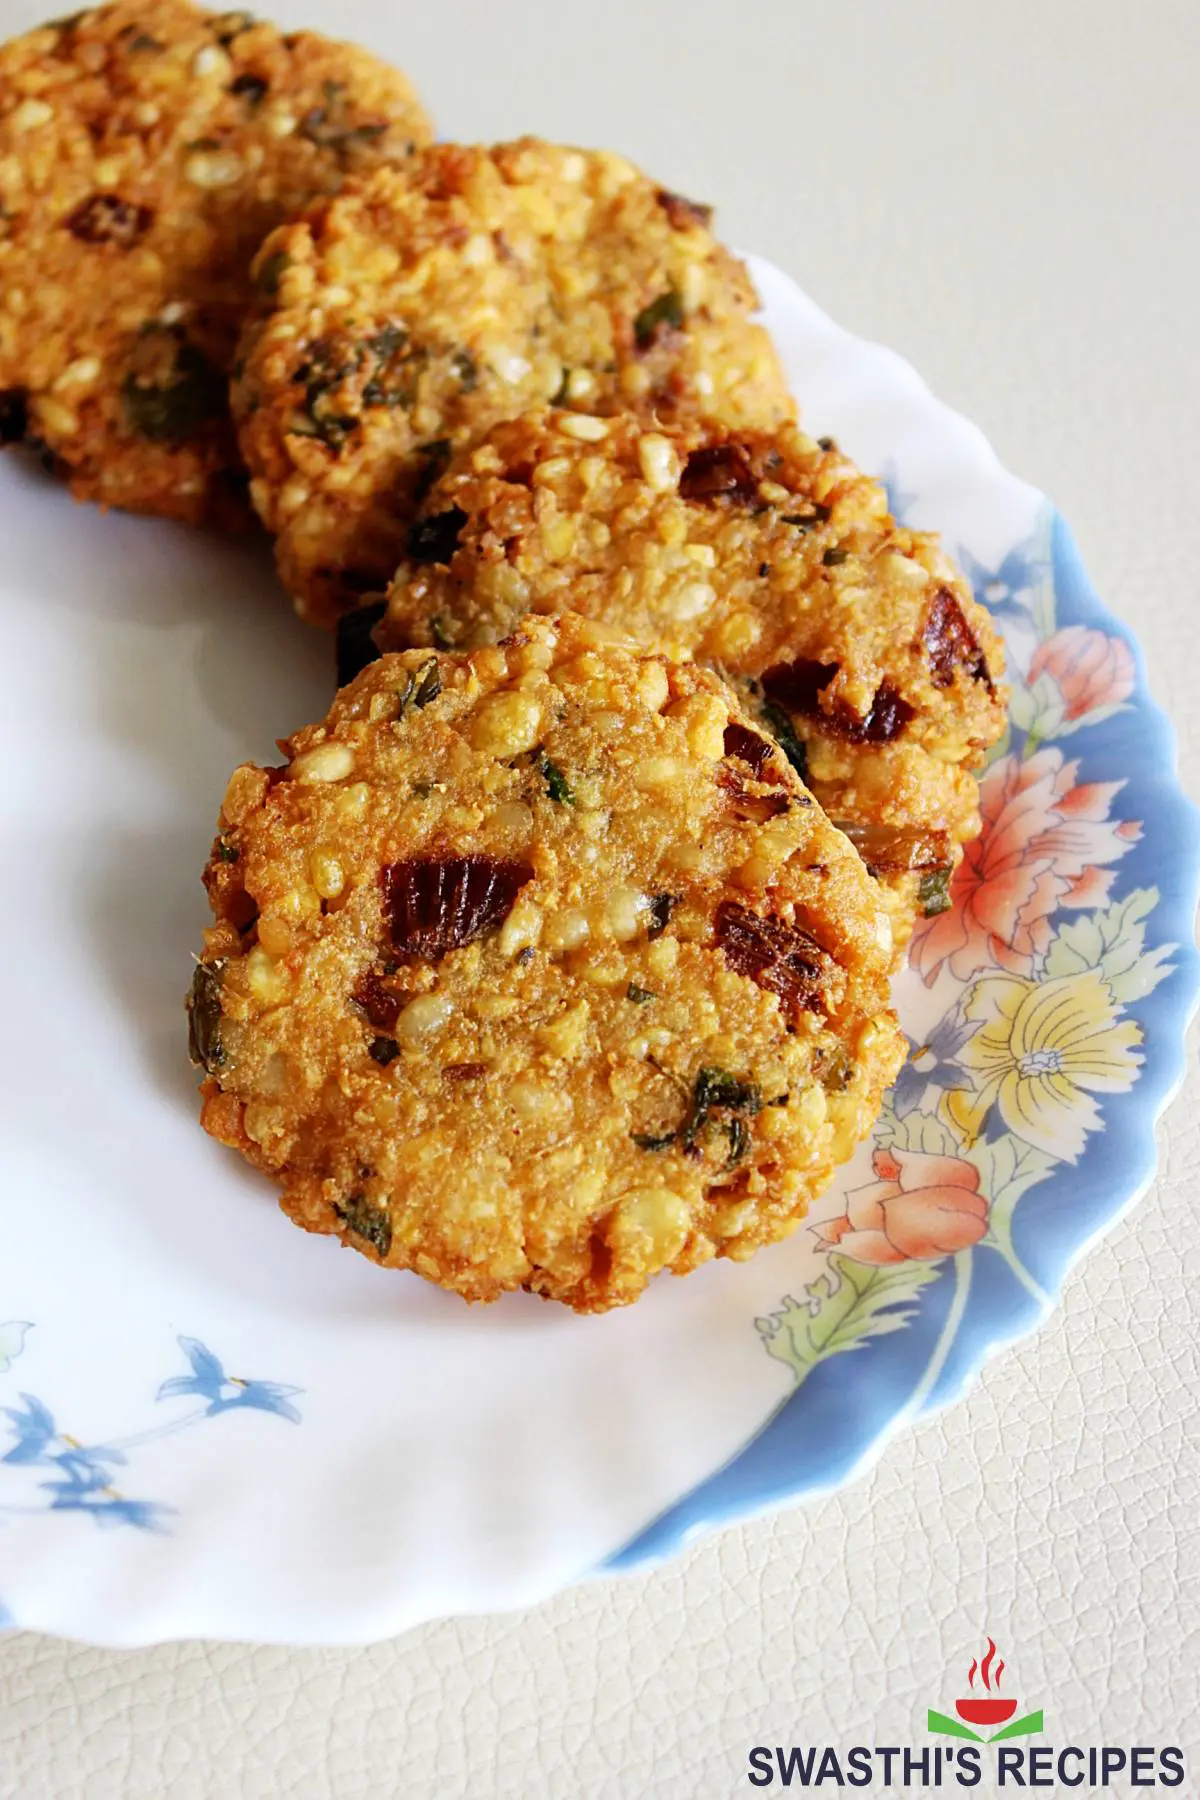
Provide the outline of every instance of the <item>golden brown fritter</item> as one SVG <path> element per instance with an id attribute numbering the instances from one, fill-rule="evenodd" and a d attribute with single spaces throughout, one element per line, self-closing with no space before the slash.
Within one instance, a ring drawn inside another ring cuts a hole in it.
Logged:
<path id="1" fill-rule="evenodd" d="M 234 403 L 255 504 L 276 539 L 280 572 L 303 617 L 328 627 L 365 592 L 383 590 L 400 558 L 412 505 L 453 445 L 474 441 L 494 423 L 554 398 L 587 414 L 628 406 L 665 414 L 698 413 L 742 425 L 773 425 L 794 412 L 769 337 L 750 317 L 757 301 L 745 269 L 712 238 L 706 210 L 665 192 L 620 157 L 526 139 L 489 150 L 442 143 L 426 151 L 405 172 L 385 172 L 272 235 L 257 263 L 275 291 L 248 328 Z"/>
<path id="2" fill-rule="evenodd" d="M 432 131 L 405 78 L 365 52 L 304 32 L 287 36 L 241 12 L 206 14 L 182 0 L 120 0 L 34 30 L 0 48 L 0 441 L 33 441 L 80 498 L 191 522 L 248 523 L 251 516 L 228 408 L 228 374 L 252 292 L 250 261 L 266 232 L 317 195 L 336 191 L 348 175 L 406 158 Z"/>
<path id="3" fill-rule="evenodd" d="M 505 643 L 460 656 L 416 651 L 377 661 L 339 694 L 326 720 L 288 739 L 282 769 L 239 768 L 231 779 L 206 880 L 215 915 L 190 1000 L 193 1054 L 205 1068 L 203 1124 L 280 1184 L 283 1207 L 296 1222 L 480 1301 L 522 1286 L 587 1312 L 630 1302 L 660 1269 L 684 1273 L 717 1254 L 741 1259 L 787 1233 L 871 1126 L 904 1050 L 887 998 L 891 932 L 875 886 L 774 745 L 757 733 L 712 673 L 641 653 L 571 616 L 524 621 Z"/>
<path id="4" fill-rule="evenodd" d="M 500 425 L 479 446 L 459 452 L 423 502 L 376 637 L 386 650 L 438 642 L 471 647 L 503 637 L 520 614 L 571 607 L 674 657 L 699 657 L 739 684 L 747 705 L 779 735 L 832 819 L 852 836 L 872 871 L 885 879 L 898 945 L 906 941 L 918 911 L 941 910 L 956 851 L 979 830 L 975 768 L 1004 728 L 1003 655 L 997 632 L 934 536 L 905 529 L 888 514 L 885 491 L 828 442 L 816 443 L 791 425 L 769 435 L 693 425 L 671 430 L 628 417 L 596 422 L 551 409 Z"/>

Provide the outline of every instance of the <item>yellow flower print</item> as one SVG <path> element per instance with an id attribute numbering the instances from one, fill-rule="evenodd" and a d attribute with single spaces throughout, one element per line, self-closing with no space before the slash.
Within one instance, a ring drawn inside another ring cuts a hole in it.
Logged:
<path id="1" fill-rule="evenodd" d="M 1119 1010 L 1103 977 L 1095 969 L 1086 971 L 1043 982 L 1000 974 L 981 979 L 970 992 L 965 1009 L 967 1019 L 980 1025 L 960 1052 L 960 1061 L 976 1073 L 975 1092 L 950 1096 L 960 1123 L 973 1135 L 994 1103 L 1012 1134 L 1058 1159 L 1078 1161 L 1088 1133 L 1101 1127 L 1100 1111 L 1092 1093 L 1121 1091 L 1133 1084 L 1142 1060 L 1135 1048 L 1143 1037 L 1134 1021 L 1118 1021 Z"/>

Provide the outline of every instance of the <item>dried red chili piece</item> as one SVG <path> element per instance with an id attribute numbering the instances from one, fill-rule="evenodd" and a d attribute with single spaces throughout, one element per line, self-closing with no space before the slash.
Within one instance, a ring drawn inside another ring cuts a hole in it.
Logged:
<path id="1" fill-rule="evenodd" d="M 839 670 L 836 664 L 801 658 L 791 662 L 775 664 L 761 676 L 761 686 L 768 699 L 783 707 L 790 713 L 806 716 L 820 714 L 819 695 L 834 678 Z"/>
<path id="2" fill-rule="evenodd" d="M 754 980 L 761 987 L 777 994 L 788 1012 L 820 1009 L 836 964 L 808 932 L 768 915 L 758 914 L 736 902 L 726 901 L 718 908 L 715 919 L 716 942 L 731 967 Z"/>
<path id="3" fill-rule="evenodd" d="M 762 675 L 761 686 L 768 699 L 792 714 L 813 718 L 829 732 L 852 742 L 886 743 L 895 739 L 914 716 L 914 709 L 889 682 L 880 683 L 866 717 L 860 717 L 843 701 L 837 700 L 829 707 L 822 706 L 820 696 L 839 671 L 837 666 L 808 659 L 798 659 L 790 663 L 776 665 Z"/>
<path id="4" fill-rule="evenodd" d="M 922 631 L 921 642 L 927 654 L 934 685 L 942 689 L 952 685 L 956 669 L 961 669 L 972 679 L 986 683 L 989 694 L 994 694 L 994 686 L 984 652 L 968 622 L 957 597 L 950 588 L 941 585 L 931 600 Z"/>
<path id="5" fill-rule="evenodd" d="M 727 497 L 743 500 L 754 498 L 759 483 L 747 450 L 736 442 L 699 448 L 690 453 L 679 480 L 679 493 L 684 499 L 704 500 Z"/>
<path id="6" fill-rule="evenodd" d="M 252 895 L 243 887 L 236 887 L 229 890 L 222 900 L 222 911 L 225 918 L 243 935 L 256 924 L 259 914 L 259 908 Z"/>
<path id="7" fill-rule="evenodd" d="M 152 224 L 154 215 L 149 208 L 121 199 L 117 194 L 95 193 L 75 207 L 66 220 L 67 227 L 78 240 L 91 244 L 111 243 L 122 249 L 130 248 Z"/>
<path id="8" fill-rule="evenodd" d="M 423 856 L 390 865 L 382 871 L 384 906 L 394 947 L 405 954 L 433 959 L 465 945 L 499 927 L 510 912 L 521 888 L 534 876 L 530 863 L 478 853 L 464 856 Z"/>
<path id="9" fill-rule="evenodd" d="M 441 1071 L 443 1078 L 452 1082 L 462 1082 L 482 1079 L 488 1072 L 488 1065 L 483 1062 L 462 1062 L 443 1066 Z"/>
<path id="10" fill-rule="evenodd" d="M 713 208 L 706 204 L 694 202 L 681 195 L 661 188 L 656 194 L 656 200 L 665 212 L 672 229 L 685 230 L 697 225 L 707 227 L 712 220 Z"/>
<path id="11" fill-rule="evenodd" d="M 774 748 L 766 738 L 734 720 L 726 726 L 723 741 L 723 748 L 725 757 L 734 757 L 748 765 L 755 779 L 762 778 L 764 768 L 771 760 Z"/>
<path id="12" fill-rule="evenodd" d="M 845 735 L 853 741 L 884 743 L 893 741 L 914 716 L 914 709 L 889 682 L 883 682 L 876 691 L 870 710 L 864 719 L 858 722 L 848 707 L 838 707 L 839 727 Z"/>
<path id="13" fill-rule="evenodd" d="M 402 997 L 387 989 L 377 971 L 367 971 L 350 996 L 353 1003 L 360 1008 L 370 1023 L 382 1032 L 389 1032 L 394 1028 L 403 1003 Z"/>
<path id="14" fill-rule="evenodd" d="M 730 797 L 735 812 L 742 818 L 763 823 L 788 811 L 790 807 L 790 800 L 786 792 L 778 789 L 764 793 L 751 793 L 741 772 L 734 768 L 723 768 L 718 772 L 717 783 Z"/>
<path id="15" fill-rule="evenodd" d="M 864 824 L 841 820 L 833 822 L 849 839 L 872 875 L 949 870 L 953 864 L 949 833 L 939 829 L 899 828 L 878 824 Z"/>

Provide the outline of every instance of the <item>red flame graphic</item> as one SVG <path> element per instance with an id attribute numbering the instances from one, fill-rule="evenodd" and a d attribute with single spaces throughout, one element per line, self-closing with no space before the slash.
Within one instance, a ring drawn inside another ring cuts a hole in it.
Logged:
<path id="1" fill-rule="evenodd" d="M 972 1661 L 969 1670 L 969 1684 L 973 1689 L 977 1671 L 982 1673 L 983 1684 L 986 1690 L 991 1691 L 993 1684 L 990 1672 L 992 1662 L 996 1652 L 994 1641 L 988 1637 L 988 1649 L 983 1659 L 982 1670 L 976 1660 Z M 1005 1663 L 1002 1658 L 995 1668 L 995 1687 L 999 1689 Z"/>
<path id="2" fill-rule="evenodd" d="M 983 1659 L 981 1673 L 985 1689 L 990 1691 L 992 1684 L 990 1676 L 991 1666 L 997 1650 L 993 1640 L 988 1636 L 988 1649 Z M 997 1671 L 997 1686 L 999 1686 L 999 1678 L 1004 1665 L 1002 1660 Z"/>
<path id="3" fill-rule="evenodd" d="M 1016 1701 L 997 1698 L 972 1698 L 959 1700 L 955 1706 L 960 1718 L 972 1724 L 989 1726 L 1005 1722 L 1016 1710 Z M 983 1686 L 989 1696 L 999 1689 L 1005 1664 L 1002 1658 L 996 1665 L 993 1678 L 993 1662 L 996 1657 L 996 1645 L 989 1635 L 986 1650 L 981 1662 L 972 1660 L 969 1670 L 969 1687 L 974 1690 L 977 1673 L 981 1674 Z"/>

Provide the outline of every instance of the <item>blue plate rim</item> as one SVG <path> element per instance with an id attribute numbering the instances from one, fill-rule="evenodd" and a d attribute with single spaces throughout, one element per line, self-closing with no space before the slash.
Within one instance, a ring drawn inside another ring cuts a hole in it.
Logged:
<path id="1" fill-rule="evenodd" d="M 1077 1168 L 1055 1171 L 1055 1183 L 1070 1182 L 1082 1199 L 1041 1303 L 1023 1290 L 1009 1294 L 1004 1309 L 960 1325 L 947 1364 L 915 1400 L 901 1401 L 878 1430 L 812 1469 L 794 1445 L 773 1465 L 765 1460 L 762 1447 L 771 1440 L 784 1447 L 800 1413 L 814 1411 L 813 1428 L 821 1424 L 822 1408 L 812 1408 L 809 1383 L 788 1393 L 733 1455 L 603 1560 L 596 1574 L 628 1573 L 659 1565 L 718 1530 L 824 1495 L 865 1474 L 906 1423 L 960 1400 L 993 1355 L 1041 1326 L 1055 1310 L 1064 1282 L 1092 1246 L 1146 1194 L 1157 1171 L 1157 1126 L 1187 1074 L 1187 1030 L 1200 1005 L 1200 955 L 1195 942 L 1196 915 L 1200 902 L 1200 810 L 1180 782 L 1177 735 L 1172 721 L 1151 694 L 1144 653 L 1134 634 L 1106 605 L 1087 571 L 1074 536 L 1061 513 L 1048 504 L 1054 585 L 1061 623 L 1085 622 L 1125 641 L 1134 657 L 1135 683 L 1131 708 L 1145 750 L 1139 768 L 1125 779 L 1147 837 L 1176 844 L 1169 886 L 1164 887 L 1154 914 L 1154 941 L 1175 943 L 1173 972 L 1158 991 L 1140 1003 L 1140 1018 L 1151 1013 L 1142 1047 L 1145 1059 L 1136 1083 L 1106 1106 L 1106 1180 L 1084 1183 Z M 948 1293 L 933 1314 L 936 1327 L 949 1303 Z M 1124 873 L 1118 889 L 1136 884 Z M 1121 1154 L 1110 1154 L 1119 1136 Z"/>

